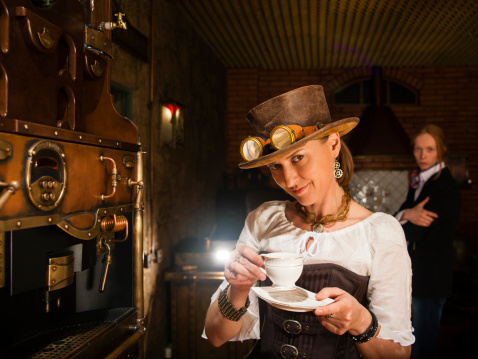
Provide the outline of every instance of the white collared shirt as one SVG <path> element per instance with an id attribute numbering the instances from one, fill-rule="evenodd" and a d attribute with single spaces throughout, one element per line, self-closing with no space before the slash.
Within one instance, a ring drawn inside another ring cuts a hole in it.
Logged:
<path id="1" fill-rule="evenodd" d="M 445 167 L 445 165 L 443 161 L 441 164 L 437 163 L 437 164 L 424 171 L 421 171 L 419 175 L 420 179 L 418 186 L 415 191 L 414 196 L 414 200 L 416 200 L 421 192 L 425 183 L 434 175 L 439 172 L 439 170 Z"/>
<path id="2" fill-rule="evenodd" d="M 426 170 L 419 173 L 420 180 L 414 194 L 414 200 L 416 200 L 420 194 L 423 188 L 425 183 L 434 175 L 439 172 L 439 171 L 445 167 L 445 163 L 441 162 L 440 164 L 438 163 L 435 165 Z M 402 210 L 396 214 L 395 218 L 401 222 L 399 223 L 403 225 L 409 221 L 406 220 L 401 220 L 403 213 L 406 210 Z"/>

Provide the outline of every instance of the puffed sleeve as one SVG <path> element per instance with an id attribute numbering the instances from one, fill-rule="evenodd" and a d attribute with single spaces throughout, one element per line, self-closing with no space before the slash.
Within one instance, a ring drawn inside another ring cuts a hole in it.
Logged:
<path id="1" fill-rule="evenodd" d="M 242 318 L 242 325 L 238 334 L 229 341 L 242 341 L 250 339 L 260 339 L 259 299 L 252 290 L 249 294 L 250 305 L 247 311 Z M 257 224 L 260 223 L 260 218 L 263 211 L 263 205 L 255 210 L 249 213 L 246 219 L 245 224 L 238 240 L 236 247 L 243 245 L 247 245 L 259 253 L 259 242 L 258 237 L 261 226 Z M 211 298 L 211 304 L 216 300 L 222 290 L 227 286 L 228 282 L 225 279 L 223 282 Z M 202 337 L 207 339 L 205 332 L 203 331 Z M 254 284 L 255 287 L 258 284 Z"/>
<path id="2" fill-rule="evenodd" d="M 376 219 L 371 227 L 370 240 L 372 255 L 371 273 L 368 290 L 368 298 L 370 302 L 370 310 L 375 313 L 381 326 L 378 338 L 392 340 L 406 346 L 413 344 L 415 340 L 412 332 L 411 319 L 411 285 L 412 275 L 410 258 L 407 251 L 404 233 L 400 224 L 395 218 L 389 215 L 384 214 Z"/>

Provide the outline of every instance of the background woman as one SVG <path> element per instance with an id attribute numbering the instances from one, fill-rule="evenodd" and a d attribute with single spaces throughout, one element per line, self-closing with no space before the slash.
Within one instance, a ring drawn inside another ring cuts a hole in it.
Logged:
<path id="1" fill-rule="evenodd" d="M 205 334 L 213 345 L 218 346 L 229 340 L 259 339 L 249 358 L 337 358 L 379 357 L 410 357 L 410 346 L 414 341 L 410 323 L 411 279 L 410 262 L 402 229 L 396 219 L 383 213 L 372 213 L 351 200 L 346 186 L 353 176 L 352 156 L 340 138 L 358 123 L 357 117 L 332 122 L 321 86 L 306 86 L 273 98 L 252 109 L 246 116 L 258 137 L 244 141 L 241 145 L 241 152 L 245 160 L 239 167 L 250 168 L 267 165 L 274 179 L 297 202 L 275 201 L 265 203 L 249 214 L 235 250 L 225 268 L 225 281 L 214 295 L 206 317 Z M 296 285 L 315 293 L 318 300 L 333 298 L 335 302 L 311 312 L 297 313 L 276 308 L 257 298 L 250 288 L 266 278 L 260 269 L 264 264 L 259 252 L 300 252 L 305 256 L 303 273 Z"/>
<path id="2" fill-rule="evenodd" d="M 412 302 L 412 322 L 416 339 L 412 352 L 412 358 L 435 358 L 441 315 L 446 300 L 452 293 L 453 239 L 457 226 L 461 202 L 459 187 L 443 161 L 446 148 L 444 133 L 437 125 L 429 124 L 419 130 L 413 137 L 413 151 L 419 169 L 414 172 L 407 197 L 396 217 L 402 222 L 408 245 L 408 249 L 412 262 L 413 279 Z"/>

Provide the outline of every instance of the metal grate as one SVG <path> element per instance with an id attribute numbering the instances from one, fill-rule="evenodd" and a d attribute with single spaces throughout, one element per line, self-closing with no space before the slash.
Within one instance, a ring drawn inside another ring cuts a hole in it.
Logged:
<path id="1" fill-rule="evenodd" d="M 374 66 L 405 66 L 478 65 L 478 0 L 422 0 L 418 1 L 402 0 L 387 1 L 379 0 L 263 0 L 259 1 L 245 0 L 204 0 L 198 1 L 178 0 L 179 7 L 227 68 L 298 69 Z"/>
<path id="2" fill-rule="evenodd" d="M 74 314 L 56 325 L 23 342 L 16 345 L 8 350 L 5 357 L 26 357 L 34 359 L 45 358 L 53 359 L 62 358 L 70 358 L 77 354 L 114 327 L 114 326 L 135 312 L 135 308 L 115 308 L 111 309 L 103 309 L 83 312 Z"/>
<path id="3" fill-rule="evenodd" d="M 53 339 L 53 341 L 48 344 L 42 349 L 30 357 L 31 359 L 47 358 L 52 359 L 67 358 L 74 353 L 79 351 L 89 343 L 93 339 L 107 330 L 113 324 L 109 323 L 97 323 L 93 322 L 93 323 L 80 324 L 59 328 L 50 334 Z"/>

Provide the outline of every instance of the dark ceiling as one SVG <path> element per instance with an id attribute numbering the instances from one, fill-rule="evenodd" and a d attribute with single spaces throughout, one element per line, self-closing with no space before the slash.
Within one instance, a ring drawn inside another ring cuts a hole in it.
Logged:
<path id="1" fill-rule="evenodd" d="M 227 68 L 296 69 L 325 68 L 344 68 L 368 66 L 449 66 L 478 65 L 478 0 L 472 0 L 182 0 L 175 0 L 185 15 Z"/>

